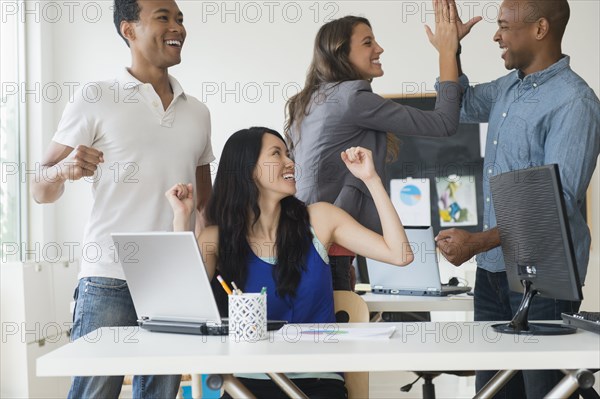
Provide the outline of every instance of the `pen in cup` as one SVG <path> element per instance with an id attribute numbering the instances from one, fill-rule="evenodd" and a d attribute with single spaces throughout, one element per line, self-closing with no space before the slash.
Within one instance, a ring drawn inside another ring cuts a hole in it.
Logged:
<path id="1" fill-rule="evenodd" d="M 231 283 L 234 289 L 235 294 L 240 295 L 242 295 L 242 293 L 241 289 L 239 289 L 234 281 L 231 282 Z"/>
<path id="2" fill-rule="evenodd" d="M 228 295 L 232 295 L 233 293 L 230 288 L 224 280 L 220 275 L 217 275 L 217 279 L 220 283 Z"/>
<path id="3" fill-rule="evenodd" d="M 262 295 L 266 294 L 267 287 L 266 289 L 266 287 L 262 287 L 261 292 L 260 290 L 260 294 L 264 294 Z"/>

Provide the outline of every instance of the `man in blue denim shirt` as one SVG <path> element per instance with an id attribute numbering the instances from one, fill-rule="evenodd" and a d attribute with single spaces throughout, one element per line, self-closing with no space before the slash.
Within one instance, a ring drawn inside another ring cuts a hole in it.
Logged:
<path id="1" fill-rule="evenodd" d="M 472 233 L 457 229 L 443 230 L 436 238 L 440 251 L 454 264 L 458 266 L 477 254 L 477 267 L 475 298 L 475 321 L 511 320 L 523 295 L 509 291 L 490 190 L 490 177 L 508 171 L 555 163 L 559 165 L 562 184 L 581 282 L 585 279 L 589 257 L 591 237 L 582 210 L 585 194 L 597 162 L 600 146 L 600 103 L 593 91 L 569 66 L 570 58 L 562 53 L 561 42 L 570 14 L 568 0 L 505 0 L 501 6 L 498 21 L 499 28 L 493 39 L 500 46 L 505 67 L 513 72 L 490 83 L 468 87 L 468 79 L 462 74 L 461 80 L 465 89 L 461 113 L 461 122 L 474 123 L 489 123 L 483 173 L 484 215 L 484 232 Z M 548 393 L 564 375 L 558 371 L 525 371 L 516 375 L 496 397 L 538 399 Z M 560 319 L 560 312 L 573 312 L 579 309 L 580 302 L 561 301 L 536 297 L 528 314 L 531 320 Z M 494 375 L 494 371 L 477 372 L 476 387 L 478 391 Z M 479 19 L 474 19 L 465 24 L 459 21 L 459 39 L 463 38 Z"/>

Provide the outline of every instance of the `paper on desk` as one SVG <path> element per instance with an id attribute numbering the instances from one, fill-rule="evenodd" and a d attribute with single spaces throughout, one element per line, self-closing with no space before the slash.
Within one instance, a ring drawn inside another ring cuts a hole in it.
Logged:
<path id="1" fill-rule="evenodd" d="M 291 324 L 285 326 L 275 334 L 275 340 L 296 342 L 297 341 L 331 342 L 360 340 L 368 340 L 389 339 L 396 330 L 396 326 L 376 327 L 371 328 L 349 327 L 341 327 L 335 324 L 325 324 L 321 326 L 309 325 Z"/>

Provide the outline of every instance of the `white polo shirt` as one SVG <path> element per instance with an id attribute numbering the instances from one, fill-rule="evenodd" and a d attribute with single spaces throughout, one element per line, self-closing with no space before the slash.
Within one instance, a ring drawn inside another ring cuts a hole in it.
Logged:
<path id="1" fill-rule="evenodd" d="M 78 278 L 94 276 L 125 279 L 110 232 L 168 231 L 172 229 L 173 213 L 164 194 L 167 189 L 178 182 L 192 183 L 196 193 L 196 167 L 208 164 L 216 158 L 212 154 L 210 115 L 207 107 L 195 98 L 184 93 L 182 87 L 173 77 L 169 76 L 174 98 L 168 109 L 164 111 L 160 98 L 151 85 L 140 82 L 125 69 L 122 75 L 115 80 L 98 82 L 85 85 L 83 89 L 76 92 L 72 100 L 65 109 L 53 141 L 72 147 L 82 144 L 104 152 L 104 163 L 100 164 L 95 176 L 86 179 L 93 182 L 93 208 L 85 229 L 84 238 L 81 248 L 81 270 Z M 121 248 L 123 257 L 135 258 L 135 251 L 133 247 Z M 190 227 L 193 227 L 195 215 L 190 217 Z"/>

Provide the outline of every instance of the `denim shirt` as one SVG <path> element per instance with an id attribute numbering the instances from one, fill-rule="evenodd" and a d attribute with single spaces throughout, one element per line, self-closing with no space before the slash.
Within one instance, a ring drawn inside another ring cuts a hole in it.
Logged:
<path id="1" fill-rule="evenodd" d="M 582 213 L 581 208 L 598 158 L 600 145 L 600 103 L 593 91 L 569 66 L 570 58 L 564 55 L 560 60 L 546 69 L 523 77 L 519 71 L 514 71 L 492 82 L 471 87 L 466 76 L 461 76 L 461 83 L 465 89 L 461 111 L 461 123 L 489 123 L 485 152 L 483 176 L 484 213 L 484 231 L 496 227 L 496 221 L 490 189 L 490 177 L 504 172 L 555 163 L 559 165 L 559 169 L 580 279 L 583 285 L 587 271 L 591 239 L 590 232 Z M 477 256 L 477 266 L 492 272 L 505 271 L 505 266 L 501 248 L 497 247 Z"/>

